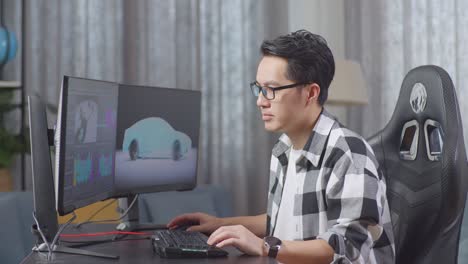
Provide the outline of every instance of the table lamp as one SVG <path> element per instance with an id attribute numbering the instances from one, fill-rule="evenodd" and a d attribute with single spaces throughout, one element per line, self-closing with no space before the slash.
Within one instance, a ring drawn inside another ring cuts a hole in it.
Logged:
<path id="1" fill-rule="evenodd" d="M 368 103 L 367 89 L 366 84 L 360 64 L 349 60 L 338 60 L 335 64 L 335 75 L 330 85 L 329 90 L 328 98 L 326 102 L 329 105 L 343 106 L 356 105 L 363 105 Z"/>

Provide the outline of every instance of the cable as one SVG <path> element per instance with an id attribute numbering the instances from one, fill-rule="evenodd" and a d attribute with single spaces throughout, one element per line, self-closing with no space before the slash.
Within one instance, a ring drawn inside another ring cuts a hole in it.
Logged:
<path id="1" fill-rule="evenodd" d="M 67 245 L 68 247 L 73 248 L 77 248 L 87 246 L 100 244 L 112 242 L 128 241 L 139 240 L 149 240 L 152 238 L 150 237 L 132 237 L 134 238 L 129 238 L 117 240 L 112 239 L 94 240 L 85 240 L 87 241 L 79 240 L 75 241 L 69 240 L 60 240 L 61 242 L 70 244 L 72 245 Z"/>
<path id="2" fill-rule="evenodd" d="M 57 242 L 60 235 L 67 226 L 75 219 L 76 219 L 76 214 L 72 211 L 73 216 L 63 225 L 61 226 L 55 235 L 53 239 L 52 243 L 49 243 L 46 238 L 41 228 L 36 216 L 35 211 L 33 211 L 33 218 L 37 226 L 37 228 L 40 234 L 42 239 L 46 245 L 48 252 L 48 254 L 47 259 L 50 260 L 53 250 Z M 36 245 L 38 249 L 39 250 L 40 250 L 39 246 Z"/>
<path id="3" fill-rule="evenodd" d="M 60 236 L 63 231 L 72 221 L 76 219 L 77 216 L 76 215 L 74 211 L 72 213 L 73 215 L 65 224 L 60 227 L 53 240 L 51 245 L 53 248 L 56 244 Z"/>
<path id="4" fill-rule="evenodd" d="M 51 253 L 51 248 L 41 228 L 36 216 L 35 211 L 32 212 L 32 213 L 34 221 L 35 221 L 37 228 L 42 239 L 44 243 L 45 243 L 48 250 L 49 254 Z M 39 248 L 39 245 L 36 244 L 36 247 Z M 49 260 L 49 255 L 48 258 Z"/>
<path id="5" fill-rule="evenodd" d="M 74 240 L 70 240 L 60 239 L 60 242 L 63 243 L 77 244 L 86 243 L 99 243 L 112 242 L 116 242 L 130 240 L 142 240 L 149 239 L 153 238 L 150 236 L 146 236 L 148 237 L 133 237 L 120 240 L 114 240 L 106 238 L 107 239 L 97 240 Z"/>
<path id="6" fill-rule="evenodd" d="M 137 200 L 139 196 L 139 194 L 136 194 L 134 198 L 130 205 L 128 207 L 120 217 L 116 219 L 97 220 L 95 221 L 87 221 L 83 222 L 76 226 L 77 228 L 85 224 L 92 223 L 93 223 L 112 222 L 119 221 L 123 219 L 128 213 L 133 206 Z"/>
<path id="7" fill-rule="evenodd" d="M 71 234 L 61 234 L 60 237 L 94 237 L 99 236 L 116 235 L 120 234 L 125 235 L 150 235 L 152 234 L 141 232 L 137 232 L 119 231 L 111 231 L 107 232 L 101 232 L 91 233 Z"/>
<path id="8" fill-rule="evenodd" d="M 107 203 L 100 208 L 89 217 L 85 220 L 79 223 L 77 223 L 75 227 L 77 228 L 81 227 L 81 225 L 91 222 L 91 218 L 92 219 L 98 214 L 106 208 L 118 200 L 115 199 L 113 200 L 112 200 Z"/>

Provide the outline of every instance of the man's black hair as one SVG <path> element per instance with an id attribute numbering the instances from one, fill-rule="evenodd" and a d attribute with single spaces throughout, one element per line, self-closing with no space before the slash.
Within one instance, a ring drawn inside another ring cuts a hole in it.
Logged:
<path id="1" fill-rule="evenodd" d="M 324 38 L 319 35 L 310 32 L 306 30 L 298 30 L 298 31 L 285 35 L 280 36 L 272 40 L 265 40 L 262 44 L 260 49 L 263 56 L 277 56 L 286 59 L 288 62 L 286 77 L 291 80 L 298 83 L 317 83 L 320 87 L 320 92 L 318 100 L 322 106 L 327 99 L 329 86 L 333 78 L 335 71 L 335 65 L 333 55 Z"/>

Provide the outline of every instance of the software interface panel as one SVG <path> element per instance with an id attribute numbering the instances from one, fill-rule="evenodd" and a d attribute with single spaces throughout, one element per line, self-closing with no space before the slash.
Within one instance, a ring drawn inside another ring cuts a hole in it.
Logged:
<path id="1" fill-rule="evenodd" d="M 148 186 L 160 186 L 176 184 L 193 184 L 196 177 L 199 129 L 200 111 L 200 101 L 197 93 L 183 90 L 121 85 L 119 94 L 116 151 L 115 187 L 117 191 L 128 189 L 141 190 Z"/>
<path id="2" fill-rule="evenodd" d="M 68 81 L 68 91 L 66 113 L 66 135 L 65 156 L 64 201 L 79 199 L 103 192 L 112 191 L 113 179 L 114 171 L 116 126 L 116 122 L 118 90 L 118 85 L 114 83 L 103 82 L 83 79 L 70 78 Z"/>

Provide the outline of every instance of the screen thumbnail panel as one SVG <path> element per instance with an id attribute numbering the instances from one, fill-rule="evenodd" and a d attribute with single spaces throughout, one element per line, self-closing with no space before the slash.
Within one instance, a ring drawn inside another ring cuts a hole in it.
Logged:
<path id="1" fill-rule="evenodd" d="M 60 139 L 58 153 L 58 161 L 62 166 L 58 166 L 61 192 L 59 199 L 62 199 L 62 206 L 57 206 L 62 210 L 68 212 L 83 205 L 98 201 L 113 193 L 115 166 L 115 146 L 118 91 L 118 84 L 109 82 L 77 78 L 65 77 L 62 86 L 61 103 L 59 115 Z"/>
<path id="2" fill-rule="evenodd" d="M 201 97 L 200 92 L 196 91 L 152 87 L 125 85 L 120 85 L 118 105 L 118 114 L 115 165 L 115 186 L 117 194 L 149 192 L 166 190 L 189 189 L 194 187 L 196 183 L 200 119 Z"/>

